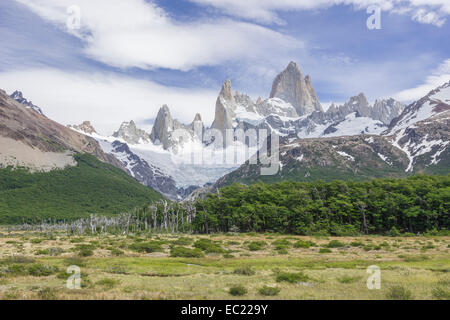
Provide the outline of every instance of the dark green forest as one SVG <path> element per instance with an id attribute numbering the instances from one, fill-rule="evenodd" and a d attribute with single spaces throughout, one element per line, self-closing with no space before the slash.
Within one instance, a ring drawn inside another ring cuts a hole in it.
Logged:
<path id="1" fill-rule="evenodd" d="M 162 199 L 159 193 L 142 185 L 124 172 L 108 164 L 101 162 L 91 154 L 75 155 L 77 166 L 67 168 L 63 170 L 56 170 L 49 172 L 30 173 L 28 170 L 7 168 L 0 169 L 0 224 L 15 224 L 33 221 L 38 222 L 42 219 L 72 220 L 77 218 L 86 217 L 92 214 L 110 215 L 128 211 L 136 207 Z"/>
<path id="2" fill-rule="evenodd" d="M 248 232 L 276 232 L 301 235 L 322 234 L 343 236 L 363 233 L 370 234 L 394 234 L 400 232 L 421 233 L 433 230 L 448 230 L 450 223 L 450 176 L 431 176 L 419 175 L 403 179 L 376 179 L 364 182 L 344 181 L 322 182 L 292 182 L 286 181 L 274 184 L 255 183 L 249 186 L 238 184 L 223 188 L 196 203 L 197 213 L 193 228 L 198 232 L 227 232 L 231 231 Z"/>

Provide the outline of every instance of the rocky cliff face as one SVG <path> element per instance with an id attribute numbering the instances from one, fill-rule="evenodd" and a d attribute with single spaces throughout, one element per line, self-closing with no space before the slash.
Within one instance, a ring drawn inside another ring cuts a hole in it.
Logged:
<path id="1" fill-rule="evenodd" d="M 96 130 L 95 129 L 92 125 L 90 121 L 84 121 L 82 124 L 78 125 L 68 125 L 69 128 L 88 134 L 88 135 L 97 134 Z"/>
<path id="2" fill-rule="evenodd" d="M 399 117 L 395 118 L 388 129 L 383 134 L 389 136 L 393 144 L 404 152 L 409 158 L 408 172 L 415 172 L 419 171 L 441 173 L 447 172 L 450 166 L 450 83 L 449 82 L 432 91 L 424 97 L 406 107 Z"/>
<path id="3" fill-rule="evenodd" d="M 178 188 L 174 179 L 163 172 L 158 168 L 150 164 L 133 152 L 131 150 L 127 144 L 115 140 L 112 144 L 111 154 L 121 161 L 125 166 L 130 175 L 143 184 L 159 192 L 169 199 L 176 201 L 184 198 L 186 194 L 194 190 L 196 188 Z"/>
<path id="4" fill-rule="evenodd" d="M 215 113 L 215 118 L 211 128 L 218 130 L 225 136 L 225 130 L 233 128 L 233 120 L 235 117 L 235 111 L 237 107 L 232 88 L 230 79 L 223 84 L 220 94 L 216 102 Z"/>
<path id="5" fill-rule="evenodd" d="M 392 99 L 377 101 L 373 107 L 369 106 L 365 97 L 361 95 L 351 98 L 349 102 L 339 107 L 331 106 L 327 113 L 315 112 L 291 124 L 295 127 L 294 131 L 307 129 L 310 135 L 315 132 L 319 132 L 326 128 L 320 139 L 314 138 L 295 139 L 290 136 L 282 137 L 279 152 L 280 158 L 278 175 L 272 176 L 261 176 L 261 164 L 251 165 L 247 162 L 235 171 L 218 180 L 216 184 L 206 190 L 211 193 L 217 188 L 234 182 L 251 183 L 258 180 L 273 182 L 288 179 L 299 181 L 346 179 L 360 180 L 376 177 L 402 177 L 414 173 L 449 174 L 450 163 L 450 82 L 430 92 L 423 98 L 406 107 Z M 369 135 L 365 132 L 368 118 L 383 130 L 376 135 Z M 391 117 L 401 112 L 400 116 L 392 120 L 389 128 L 385 124 Z M 354 135 L 345 135 L 350 130 Z M 356 131 L 364 129 L 359 135 Z M 328 137 L 335 134 L 340 134 L 335 137 Z M 327 126 L 331 120 L 333 125 Z"/>
<path id="6" fill-rule="evenodd" d="M 44 116 L 44 114 L 41 108 L 35 105 L 30 101 L 29 101 L 23 97 L 23 93 L 20 91 L 15 91 L 14 93 L 10 95 L 10 97 L 19 103 L 32 110 L 38 113 L 39 114 Z"/>
<path id="7" fill-rule="evenodd" d="M 61 154 L 65 154 L 70 155 L 76 152 L 83 153 L 88 153 L 94 155 L 102 161 L 109 163 L 124 170 L 122 163 L 115 158 L 105 153 L 95 139 L 86 136 L 51 120 L 30 108 L 24 108 L 23 105 L 7 95 L 4 91 L 0 90 L 0 137 L 4 140 L 0 149 L 0 162 L 7 161 L 9 165 L 12 156 L 17 164 L 26 166 L 38 170 L 42 169 L 49 170 L 53 168 L 60 168 L 60 158 Z M 23 152 L 16 152 L 20 149 Z M 8 149 L 5 145 L 9 145 Z"/>
<path id="8" fill-rule="evenodd" d="M 306 181 L 323 180 L 327 181 L 339 179 L 350 180 L 361 180 L 378 177 L 401 177 L 405 175 L 405 170 L 408 165 L 408 158 L 402 151 L 392 145 L 387 138 L 379 136 L 361 135 L 357 136 L 337 137 L 328 138 L 287 140 L 282 138 L 279 152 L 280 156 L 278 174 L 265 177 L 261 175 L 261 164 L 251 165 L 247 162 L 238 169 L 218 180 L 212 189 L 218 188 L 235 182 L 246 183 L 253 183 L 259 180 L 267 182 L 275 182 L 285 180 Z"/>
<path id="9" fill-rule="evenodd" d="M 175 151 L 180 148 L 187 142 L 191 141 L 202 134 L 194 131 L 201 130 L 203 133 L 204 128 L 200 113 L 196 115 L 193 121 L 190 125 L 183 125 L 177 120 L 172 118 L 168 105 L 164 105 L 159 111 L 154 124 L 150 138 L 153 143 L 158 145 L 162 145 L 165 150 L 170 150 Z"/>
<path id="10" fill-rule="evenodd" d="M 399 102 L 392 98 L 381 100 L 376 100 L 373 106 L 371 114 L 371 118 L 378 120 L 382 122 L 386 125 L 390 125 L 393 120 L 398 117 L 402 113 L 406 106 L 402 103 Z"/>
<path id="11" fill-rule="evenodd" d="M 144 130 L 138 129 L 134 121 L 133 120 L 129 122 L 123 122 L 118 131 L 113 134 L 114 137 L 123 139 L 126 142 L 131 144 L 148 143 L 150 142 L 150 138 L 149 136 Z"/>
<path id="12" fill-rule="evenodd" d="M 271 93 L 269 98 L 279 98 L 294 106 L 299 116 L 309 114 L 315 111 L 324 111 L 312 86 L 310 77 L 303 78 L 301 71 L 295 62 L 291 62 L 286 69 L 277 76 L 274 80 Z"/>

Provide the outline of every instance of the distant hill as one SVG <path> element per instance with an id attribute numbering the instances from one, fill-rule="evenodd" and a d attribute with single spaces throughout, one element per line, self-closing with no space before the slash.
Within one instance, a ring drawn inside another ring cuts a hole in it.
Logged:
<path id="1" fill-rule="evenodd" d="M 109 164 L 101 162 L 93 155 L 85 154 L 76 154 L 74 158 L 78 165 L 68 167 L 64 169 L 47 172 L 37 172 L 31 173 L 28 169 L 22 168 L 13 169 L 12 167 L 0 169 L 0 224 L 14 224 L 26 221 L 38 221 L 42 219 L 56 219 L 60 220 L 84 217 L 94 214 L 110 215 L 128 211 L 137 206 L 141 206 L 164 198 L 159 193 L 141 184 L 121 170 Z"/>

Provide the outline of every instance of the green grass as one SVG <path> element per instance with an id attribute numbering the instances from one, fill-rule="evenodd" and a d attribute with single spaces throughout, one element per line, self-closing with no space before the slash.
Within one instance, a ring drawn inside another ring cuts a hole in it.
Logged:
<path id="1" fill-rule="evenodd" d="M 67 168 L 63 170 L 56 170 L 49 172 L 31 173 L 24 169 L 16 169 L 6 168 L 0 169 L 0 224 L 17 224 L 26 221 L 38 221 L 42 219 L 74 219 L 88 216 L 92 214 L 100 214 L 105 215 L 116 214 L 162 199 L 161 195 L 155 191 L 142 185 L 124 172 L 108 164 L 101 162 L 90 154 L 75 155 L 77 166 Z"/>

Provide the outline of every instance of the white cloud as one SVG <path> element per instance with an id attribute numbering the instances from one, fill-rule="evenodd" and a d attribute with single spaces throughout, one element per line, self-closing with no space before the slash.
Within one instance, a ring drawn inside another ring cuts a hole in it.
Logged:
<path id="1" fill-rule="evenodd" d="M 445 83 L 450 81 L 450 59 L 446 59 L 439 67 L 432 71 L 431 75 L 427 77 L 424 83 L 418 86 L 398 92 L 395 96 L 396 99 L 401 101 L 410 102 L 417 100 L 425 96 L 431 91 Z"/>
<path id="2" fill-rule="evenodd" d="M 50 118 L 63 124 L 78 124 L 85 120 L 91 120 L 96 128 L 103 133 L 111 134 L 124 121 L 134 120 L 139 122 L 155 118 L 160 107 L 164 104 L 168 104 L 174 117 L 185 123 L 190 123 L 197 112 L 201 113 L 205 123 L 210 124 L 214 118 L 215 104 L 218 92 L 205 90 L 192 90 L 160 86 L 153 82 L 118 76 L 113 74 L 79 72 L 73 73 L 50 69 L 31 69 L 26 70 L 0 73 L 0 88 L 6 90 L 9 94 L 15 90 L 22 90 L 25 97 L 42 108 L 45 114 Z"/>
<path id="3" fill-rule="evenodd" d="M 244 0 L 188 0 L 192 2 L 213 7 L 231 15 L 264 23 L 277 23 L 282 24 L 283 22 L 277 14 L 280 11 L 307 10 L 314 10 L 331 7 L 337 5 L 352 5 L 357 9 L 365 9 L 374 4 L 381 6 L 382 10 L 392 12 L 398 14 L 407 14 L 411 16 L 413 20 L 422 23 L 435 25 L 440 27 L 446 22 L 445 16 L 450 15 L 450 1 L 446 0 Z"/>
<path id="4" fill-rule="evenodd" d="M 66 31 L 84 40 L 84 53 L 94 59 L 115 67 L 123 68 L 136 67 L 144 69 L 165 68 L 187 71 L 198 66 L 218 65 L 230 60 L 249 61 L 266 60 L 302 46 L 301 42 L 293 38 L 254 24 L 224 19 L 212 21 L 203 21 L 181 23 L 173 20 L 162 9 L 151 3 L 141 0 L 16 0 L 46 20 L 50 21 Z M 75 4 L 81 9 L 81 28 L 77 30 L 70 30 L 65 26 L 69 16 L 66 9 Z"/>

